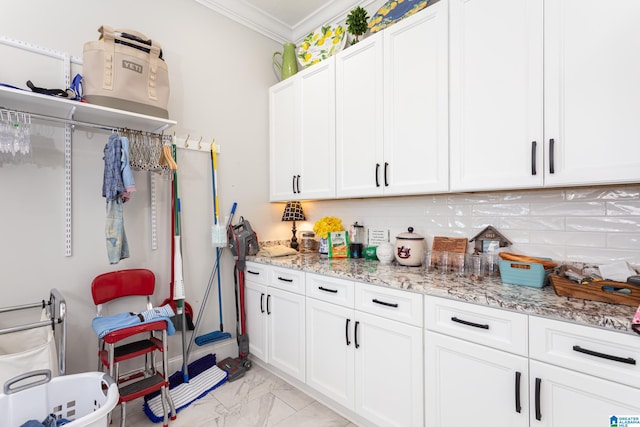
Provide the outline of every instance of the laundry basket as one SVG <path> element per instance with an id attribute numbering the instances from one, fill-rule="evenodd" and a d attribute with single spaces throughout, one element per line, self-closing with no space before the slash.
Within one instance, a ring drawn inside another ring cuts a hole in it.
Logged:
<path id="1" fill-rule="evenodd" d="M 55 288 L 50 291 L 49 300 L 18 306 L 0 308 L 0 387 L 7 381 L 17 375 L 43 369 L 49 369 L 53 376 L 65 374 L 66 322 L 66 304 L 63 296 Z M 38 321 L 37 313 L 40 309 L 40 316 Z"/>
<path id="2" fill-rule="evenodd" d="M 2 418 L 0 425 L 8 427 L 19 427 L 30 420 L 42 421 L 50 414 L 54 414 L 57 419 L 66 419 L 72 422 L 63 425 L 71 427 L 107 427 L 109 422 L 108 415 L 118 403 L 119 397 L 118 387 L 107 374 L 99 372 L 92 372 L 69 375 L 52 378 L 50 370 L 40 370 L 17 376 L 6 382 L 0 395 L 0 412 Z"/>

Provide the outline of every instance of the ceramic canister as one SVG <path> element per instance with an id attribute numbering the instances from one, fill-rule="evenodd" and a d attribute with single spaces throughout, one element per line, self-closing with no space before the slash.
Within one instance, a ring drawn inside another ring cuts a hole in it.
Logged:
<path id="1" fill-rule="evenodd" d="M 420 266 L 423 260 L 426 248 L 425 238 L 419 234 L 413 232 L 413 227 L 409 227 L 407 232 L 399 234 L 396 238 L 396 244 L 394 254 L 396 260 L 400 265 L 409 266 Z"/>

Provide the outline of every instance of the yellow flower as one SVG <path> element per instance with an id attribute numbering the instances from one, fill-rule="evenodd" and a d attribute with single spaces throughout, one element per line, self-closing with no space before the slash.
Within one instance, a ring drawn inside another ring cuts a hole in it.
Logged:
<path id="1" fill-rule="evenodd" d="M 316 44 L 317 46 L 321 46 L 324 45 L 325 39 L 324 37 L 319 40 L 318 41 Z"/>
<path id="2" fill-rule="evenodd" d="M 316 222 L 313 229 L 317 236 L 323 238 L 327 238 L 329 232 L 344 231 L 344 227 L 342 224 L 341 219 L 331 216 L 325 216 Z"/>
<path id="3" fill-rule="evenodd" d="M 305 41 L 305 42 L 302 43 L 300 47 L 302 51 L 303 50 L 308 50 L 309 48 L 309 43 Z"/>

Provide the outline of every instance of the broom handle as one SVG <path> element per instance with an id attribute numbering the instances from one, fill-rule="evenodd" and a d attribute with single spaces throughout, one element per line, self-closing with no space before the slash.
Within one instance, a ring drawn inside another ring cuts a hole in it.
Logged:
<path id="1" fill-rule="evenodd" d="M 191 337 L 186 354 L 187 361 L 190 355 L 193 345 L 198 334 L 200 323 L 208 298 L 213 282 L 215 275 L 219 269 L 219 260 L 212 270 L 202 303 L 199 310 Z M 237 206 L 237 202 L 234 202 L 231 210 L 229 218 L 227 222 L 227 229 L 232 222 Z M 222 247 L 220 253 L 220 255 L 224 254 L 226 247 Z"/>

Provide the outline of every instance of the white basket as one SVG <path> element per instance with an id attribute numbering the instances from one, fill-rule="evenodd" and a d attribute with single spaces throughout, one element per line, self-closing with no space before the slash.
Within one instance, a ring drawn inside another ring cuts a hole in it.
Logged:
<path id="1" fill-rule="evenodd" d="M 51 379 L 51 373 L 47 370 L 40 370 L 18 376 L 4 383 L 4 393 L 0 393 L 0 414 L 2 414 L 2 425 L 9 427 L 18 427 L 30 420 L 42 421 L 52 412 L 58 419 L 63 418 L 72 421 L 64 426 L 76 427 L 108 427 L 108 415 L 117 404 L 119 399 L 119 394 L 117 386 L 109 376 L 100 372 L 92 372 L 62 376 Z"/>

